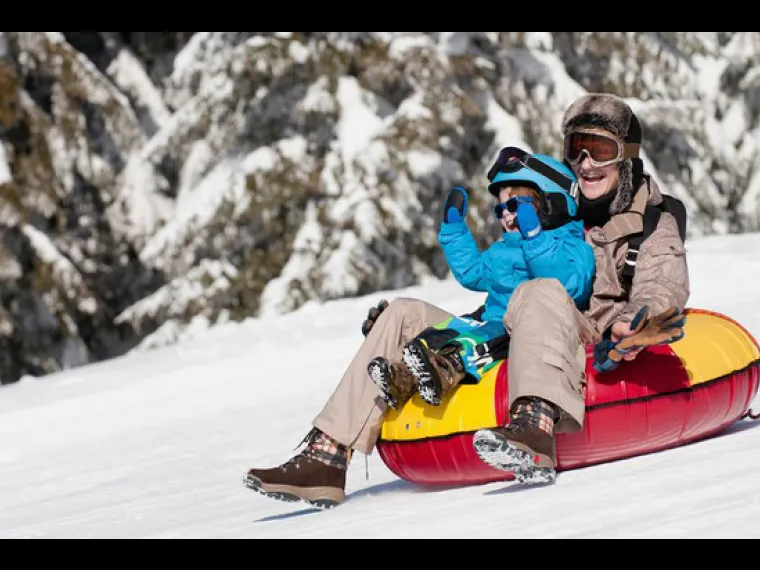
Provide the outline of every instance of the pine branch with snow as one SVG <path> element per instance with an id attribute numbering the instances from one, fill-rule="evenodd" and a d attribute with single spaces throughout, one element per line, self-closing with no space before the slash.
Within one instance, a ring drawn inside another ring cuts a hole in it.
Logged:
<path id="1" fill-rule="evenodd" d="M 562 151 L 558 125 L 567 106 L 583 92 L 611 90 L 629 100 L 646 126 L 645 163 L 666 190 L 687 202 L 693 235 L 760 230 L 760 85 L 758 32 L 0 32 L 0 338 L 14 357 L 0 367 L 2 381 L 181 341 L 214 324 L 293 311 L 305 304 L 411 286 L 429 278 L 445 278 L 449 273 L 437 242 L 442 204 L 451 185 L 473 187 L 471 226 L 483 248 L 499 233 L 491 218 L 485 174 L 499 148 L 508 144 L 557 155 Z"/>

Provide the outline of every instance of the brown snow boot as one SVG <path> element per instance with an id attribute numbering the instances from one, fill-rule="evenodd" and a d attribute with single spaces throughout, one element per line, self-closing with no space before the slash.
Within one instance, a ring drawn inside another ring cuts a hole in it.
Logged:
<path id="1" fill-rule="evenodd" d="M 514 473 L 518 483 L 532 485 L 543 485 L 555 483 L 557 477 L 556 468 L 556 441 L 554 430 L 560 416 L 556 407 L 542 400 L 536 399 L 526 399 L 515 403 L 511 417 L 511 422 L 508 427 L 479 431 L 474 438 L 474 447 L 480 458 L 487 464 L 496 469 Z"/>
<path id="2" fill-rule="evenodd" d="M 417 391 L 418 386 L 416 377 L 411 372 L 404 363 L 390 363 L 387 359 L 380 357 L 372 361 L 368 368 L 369 375 L 380 391 L 383 401 L 390 407 L 398 411 L 410 400 Z"/>
<path id="3" fill-rule="evenodd" d="M 429 349 L 424 341 L 416 338 L 405 347 L 403 355 L 405 363 L 418 380 L 420 396 L 427 404 L 439 408 L 445 395 L 449 393 L 465 379 L 466 373 L 465 367 L 460 354 L 460 346 L 456 344 L 448 344 L 437 351 Z"/>
<path id="4" fill-rule="evenodd" d="M 277 468 L 267 470 L 251 469 L 245 479 L 245 485 L 250 489 L 266 497 L 289 503 L 303 502 L 320 509 L 326 510 L 341 506 L 345 501 L 345 492 L 347 472 L 353 452 L 317 430 L 313 430 L 302 443 L 308 446 L 298 455 L 285 464 Z"/>

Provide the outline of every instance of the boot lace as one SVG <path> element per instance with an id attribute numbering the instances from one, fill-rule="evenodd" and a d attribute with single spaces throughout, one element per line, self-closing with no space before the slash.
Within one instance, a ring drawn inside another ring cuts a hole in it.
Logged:
<path id="1" fill-rule="evenodd" d="M 510 425 L 510 431 L 520 431 L 527 427 L 538 429 L 544 431 L 549 434 L 553 434 L 554 428 L 560 419 L 556 408 L 550 404 L 541 400 L 532 399 L 530 400 L 523 400 L 516 403 Z"/>
<path id="2" fill-rule="evenodd" d="M 294 450 L 295 451 L 301 450 L 299 454 L 296 455 L 283 465 L 282 469 L 287 472 L 293 469 L 300 470 L 303 464 L 311 462 L 313 458 L 310 452 L 314 446 L 320 434 L 319 430 L 313 429 Z"/>
<path id="3" fill-rule="evenodd" d="M 529 427 L 537 427 L 538 423 L 529 416 L 519 415 L 521 416 L 514 417 L 510 423 L 505 429 L 508 433 L 515 433 L 520 432 Z"/>
<path id="4" fill-rule="evenodd" d="M 286 465 L 287 468 L 294 467 L 299 470 L 304 463 L 318 462 L 330 467 L 347 470 L 352 458 L 352 450 L 345 447 L 334 441 L 315 427 L 306 437 L 296 449 L 302 448 L 301 453 L 289 461 Z"/>

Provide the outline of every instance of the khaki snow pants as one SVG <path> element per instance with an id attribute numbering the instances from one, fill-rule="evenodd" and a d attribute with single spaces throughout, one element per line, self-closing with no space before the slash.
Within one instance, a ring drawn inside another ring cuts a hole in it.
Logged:
<path id="1" fill-rule="evenodd" d="M 521 286 L 514 294 L 504 321 L 511 338 L 509 362 L 510 394 L 510 407 L 520 398 L 537 397 L 554 404 L 561 410 L 561 419 L 556 433 L 569 433 L 583 429 L 585 415 L 586 361 L 586 343 L 598 341 L 595 328 L 578 309 L 562 285 L 554 279 L 536 279 Z M 403 347 L 423 331 L 452 317 L 450 313 L 418 300 L 398 298 L 383 313 L 345 373 L 342 380 L 313 425 L 341 444 L 369 456 L 375 450 L 387 409 L 366 369 L 375 357 L 384 357 L 395 363 L 401 359 Z"/>
<path id="2" fill-rule="evenodd" d="M 449 319 L 454 315 L 421 301 L 412 299 L 398 299 L 390 304 L 380 317 L 348 368 L 336 390 L 314 422 L 314 426 L 341 444 L 367 455 L 371 455 L 380 436 L 383 421 L 388 410 L 368 372 L 368 366 L 376 357 L 385 357 L 391 362 L 400 362 L 405 345 L 425 330 Z"/>
<path id="3" fill-rule="evenodd" d="M 510 383 L 510 406 L 520 398 L 536 397 L 552 403 L 560 409 L 561 418 L 556 433 L 568 433 L 578 431 L 583 428 L 585 419 L 586 369 L 586 344 L 599 341 L 595 326 L 576 308 L 574 302 L 559 281 L 552 279 L 536 279 L 519 287 L 512 299 L 505 320 L 505 326 L 511 337 L 510 353 L 508 367 Z"/>

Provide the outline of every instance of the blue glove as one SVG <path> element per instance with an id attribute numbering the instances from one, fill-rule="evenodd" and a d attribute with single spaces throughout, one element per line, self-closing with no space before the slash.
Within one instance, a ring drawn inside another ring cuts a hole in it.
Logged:
<path id="1" fill-rule="evenodd" d="M 517 226 L 524 239 L 529 240 L 535 239 L 542 233 L 543 229 L 538 215 L 533 205 L 529 203 L 520 203 L 516 214 L 517 222 Z"/>
<path id="2" fill-rule="evenodd" d="M 444 209 L 444 223 L 449 224 L 459 223 L 464 221 L 467 215 L 468 209 L 468 195 L 467 190 L 461 187 L 456 187 L 450 191 Z"/>

